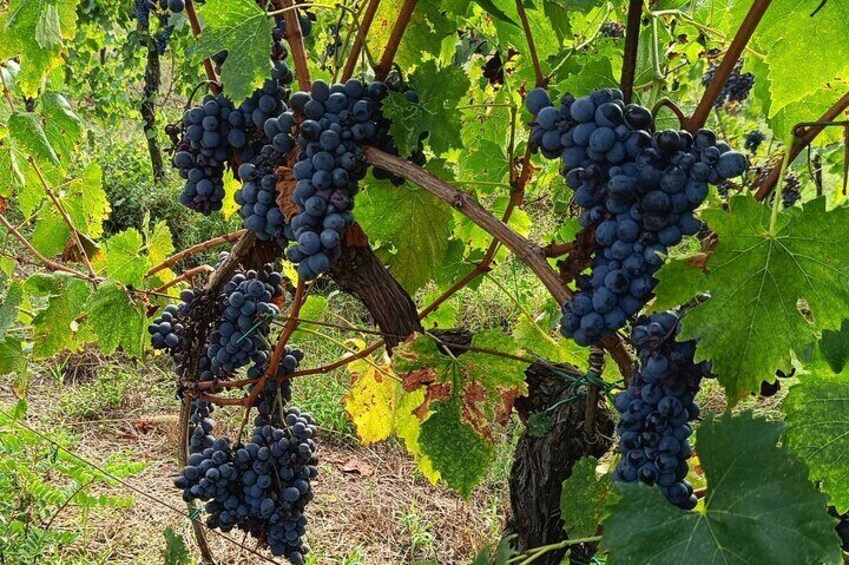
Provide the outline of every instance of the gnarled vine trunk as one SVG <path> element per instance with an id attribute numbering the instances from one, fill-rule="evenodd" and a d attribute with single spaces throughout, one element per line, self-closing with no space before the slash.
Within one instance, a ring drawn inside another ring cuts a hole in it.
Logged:
<path id="1" fill-rule="evenodd" d="M 545 365 L 535 364 L 526 370 L 528 396 L 516 400 L 515 409 L 526 425 L 530 416 L 562 402 L 550 415 L 554 425 L 543 437 L 533 437 L 525 431 L 517 445 L 510 477 L 511 514 L 505 532 L 516 535 L 515 546 L 520 551 L 558 542 L 566 538 L 560 513 L 560 497 L 562 482 L 570 476 L 574 463 L 585 456 L 601 457 L 611 446 L 614 423 L 602 397 L 597 404 L 593 429 L 589 434 L 585 429 L 586 397 L 570 400 L 577 392 L 576 385 L 555 374 Z M 566 553 L 565 549 L 544 554 L 535 562 L 544 565 L 558 565 Z"/>

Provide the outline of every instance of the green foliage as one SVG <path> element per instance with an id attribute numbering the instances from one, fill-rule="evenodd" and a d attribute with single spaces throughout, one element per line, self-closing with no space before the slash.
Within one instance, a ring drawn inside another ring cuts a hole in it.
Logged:
<path id="1" fill-rule="evenodd" d="M 184 539 L 180 534 L 175 533 L 170 526 L 165 529 L 164 534 L 166 545 L 164 560 L 165 565 L 188 565 L 191 561 Z"/>
<path id="2" fill-rule="evenodd" d="M 849 449 L 849 381 L 844 374 L 834 375 L 824 366 L 814 367 L 812 373 L 804 375 L 800 383 L 792 387 L 781 407 L 789 426 L 784 436 L 784 441 L 790 450 L 806 463 L 810 469 L 812 479 L 821 482 L 823 490 L 832 496 L 830 502 L 841 513 L 849 511 L 849 485 L 846 480 L 849 472 L 849 463 L 846 459 L 846 454 Z"/>
<path id="3" fill-rule="evenodd" d="M 480 436 L 472 426 L 462 420 L 459 401 L 449 400 L 437 403 L 432 408 L 434 413 L 422 424 L 419 441 L 423 451 L 429 458 L 447 484 L 467 498 L 472 490 L 483 478 L 494 456 L 494 449 L 490 442 Z"/>
<path id="4" fill-rule="evenodd" d="M 784 448 L 775 446 L 786 426 L 780 423 L 755 419 L 750 412 L 733 418 L 728 413 L 720 419 L 709 418 L 699 428 L 697 437 L 700 459 L 707 478 L 708 490 L 703 509 L 687 512 L 671 506 L 657 489 L 638 483 L 620 485 L 621 497 L 604 523 L 604 535 L 600 546 L 611 553 L 610 563 L 694 564 L 715 563 L 717 559 L 743 563 L 785 563 L 838 562 L 840 558 L 839 541 L 833 529 L 834 524 L 826 511 L 827 496 L 818 492 L 808 480 L 807 468 Z"/>
<path id="5" fill-rule="evenodd" d="M 269 48 L 272 26 L 272 21 L 254 0 L 209 0 L 200 8 L 200 14 L 204 19 L 205 27 L 197 48 L 204 56 L 211 56 L 223 50 L 228 50 L 228 56 L 221 70 L 221 78 L 226 92 L 232 100 L 240 101 L 250 96 L 257 87 L 266 79 L 270 69 Z"/>
<path id="6" fill-rule="evenodd" d="M 758 204 L 749 196 L 741 195 L 732 199 L 730 212 L 709 209 L 702 215 L 719 237 L 719 243 L 707 263 L 708 272 L 697 287 L 688 286 L 690 296 L 702 291 L 710 291 L 711 298 L 691 310 L 682 322 L 681 340 L 698 339 L 697 360 L 712 359 L 714 370 L 732 400 L 737 400 L 757 389 L 761 381 L 776 369 L 789 366 L 791 350 L 800 353 L 814 342 L 817 330 L 839 327 L 846 315 L 849 291 L 845 283 L 849 268 L 849 257 L 844 250 L 849 248 L 844 226 L 849 218 L 849 208 L 842 207 L 826 212 L 824 198 L 808 202 L 803 209 L 794 208 L 779 215 L 774 230 L 770 228 L 770 209 Z M 692 276 L 679 282 L 672 278 L 681 272 L 662 269 L 658 276 L 665 286 L 659 288 L 658 293 L 670 288 L 680 298 L 679 286 L 691 283 Z M 799 309 L 799 300 L 804 300 L 811 313 L 812 324 Z"/>
<path id="7" fill-rule="evenodd" d="M 92 494 L 96 487 L 108 484 L 108 480 L 83 462 L 58 449 L 20 424 L 26 417 L 26 404 L 21 400 L 12 411 L 0 410 L 0 514 L 3 518 L 0 539 L 0 553 L 9 565 L 20 565 L 42 562 L 56 562 L 67 553 L 67 548 L 85 532 L 86 522 L 63 520 L 61 529 L 55 521 L 60 515 L 80 511 L 84 514 L 129 506 L 133 503 L 132 498 Z M 123 456 L 118 460 L 103 462 L 103 468 L 120 479 L 139 472 L 144 466 L 130 462 Z M 52 434 L 53 441 L 64 447 L 72 447 L 71 438 L 58 430 Z"/>
<path id="8" fill-rule="evenodd" d="M 616 494 L 612 480 L 609 475 L 597 476 L 596 469 L 598 462 L 594 457 L 584 457 L 575 463 L 572 468 L 571 476 L 564 481 L 561 492 L 560 510 L 565 530 L 571 538 L 585 538 L 595 535 L 598 525 L 602 520 L 604 509 Z"/>

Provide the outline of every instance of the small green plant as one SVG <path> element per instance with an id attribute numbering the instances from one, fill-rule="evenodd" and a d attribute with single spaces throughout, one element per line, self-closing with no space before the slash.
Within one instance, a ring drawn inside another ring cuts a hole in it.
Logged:
<path id="1" fill-rule="evenodd" d="M 11 411 L 0 410 L 0 561 L 5 565 L 30 565 L 67 557 L 64 551 L 84 533 L 89 513 L 104 508 L 126 507 L 133 504 L 133 498 L 93 494 L 94 488 L 112 482 L 99 472 L 63 449 L 72 444 L 72 438 L 61 431 L 51 432 L 52 442 L 25 424 L 26 402 L 20 401 Z M 129 462 L 125 455 L 104 463 L 102 468 L 112 475 L 120 478 L 137 473 L 144 465 Z M 69 522 L 65 520 L 61 529 L 57 525 L 57 519 L 63 514 L 79 515 L 80 519 Z"/>

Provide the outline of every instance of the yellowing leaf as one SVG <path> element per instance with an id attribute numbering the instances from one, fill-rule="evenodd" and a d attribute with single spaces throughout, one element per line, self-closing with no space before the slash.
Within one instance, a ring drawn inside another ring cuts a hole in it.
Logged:
<path id="1" fill-rule="evenodd" d="M 387 439 L 392 431 L 397 398 L 402 389 L 398 380 L 385 374 L 379 374 L 374 366 L 368 363 L 360 362 L 354 362 L 350 368 L 354 381 L 344 399 L 344 403 L 350 417 L 355 426 L 362 444 L 366 445 Z"/>

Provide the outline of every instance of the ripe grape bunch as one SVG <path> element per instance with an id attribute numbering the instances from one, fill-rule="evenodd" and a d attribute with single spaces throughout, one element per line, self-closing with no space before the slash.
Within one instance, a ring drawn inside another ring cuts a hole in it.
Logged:
<path id="1" fill-rule="evenodd" d="M 622 457 L 614 472 L 614 480 L 626 482 L 640 481 L 649 485 L 656 485 L 671 503 L 688 511 L 698 503 L 692 487 L 686 479 L 689 470 L 688 461 L 691 455 L 691 447 L 688 439 L 692 432 L 689 422 L 698 418 L 700 411 L 695 399 L 702 378 L 710 375 L 709 365 L 705 362 L 694 364 L 695 341 L 675 342 L 679 319 L 675 312 L 662 312 L 639 320 L 632 333 L 632 340 L 638 350 L 639 364 L 628 384 L 628 388 L 616 396 L 615 405 L 621 416 L 617 429 Z"/>
<path id="2" fill-rule="evenodd" d="M 284 293 L 281 284 L 282 276 L 273 270 L 272 265 L 266 265 L 262 270 L 236 274 L 224 285 L 221 296 L 223 311 L 216 328 L 210 338 L 207 354 L 209 361 L 209 371 L 213 377 L 231 376 L 236 370 L 253 362 L 255 366 L 263 367 L 268 363 L 268 347 L 267 336 L 270 330 L 270 322 L 278 313 L 278 307 L 271 301 Z"/>
<path id="3" fill-rule="evenodd" d="M 584 228 L 593 229 L 597 246 L 592 263 L 592 275 L 577 278 L 578 293 L 564 307 L 561 332 L 581 345 L 588 345 L 624 326 L 628 318 L 641 310 L 655 287 L 654 274 L 662 264 L 669 248 L 681 242 L 683 236 L 696 234 L 702 224 L 692 215 L 708 194 L 708 184 L 743 174 L 747 164 L 745 156 L 732 150 L 707 129 L 692 136 L 687 132 L 670 130 L 652 134 L 654 123 L 649 110 L 634 104 L 624 105 L 619 90 L 598 90 L 585 97 L 563 96 L 559 109 L 552 106 L 546 90 L 538 88 L 530 92 L 526 101 L 528 109 L 537 116 L 531 135 L 531 146 L 550 158 L 561 157 L 563 177 L 575 191 L 574 200 L 583 210 L 579 219 Z"/>
<path id="4" fill-rule="evenodd" d="M 757 152 L 758 149 L 766 137 L 760 130 L 753 130 L 747 134 L 745 139 L 744 146 L 746 150 L 753 154 Z"/>
<path id="5" fill-rule="evenodd" d="M 724 84 L 714 105 L 717 109 L 728 103 L 738 103 L 746 100 L 754 84 L 755 76 L 750 72 L 742 73 L 743 60 L 739 60 L 735 65 L 732 71 Z M 717 66 L 713 66 L 702 76 L 702 83 L 705 87 L 710 84 L 716 72 Z"/>
<path id="6" fill-rule="evenodd" d="M 188 464 L 175 481 L 175 486 L 183 491 L 185 501 L 200 500 L 206 502 L 207 526 L 226 532 L 238 527 L 268 546 L 273 555 L 286 557 L 295 565 L 302 565 L 309 549 L 302 539 L 307 523 L 304 510 L 313 497 L 310 481 L 317 476 L 316 446 L 313 439 L 316 430 L 311 416 L 295 407 L 281 408 L 290 401 L 289 382 L 271 380 L 258 399 L 259 415 L 255 418 L 253 438 L 247 444 L 232 446 L 228 438 L 216 438 L 212 434 L 216 423 L 210 417 L 212 406 L 201 400 L 194 400 L 191 421 L 195 427 L 191 436 Z M 287 348 L 278 374 L 281 378 L 293 371 L 304 356 L 300 350 Z"/>
<path id="7" fill-rule="evenodd" d="M 298 263 L 299 275 L 306 280 L 313 280 L 320 274 L 328 271 L 341 252 L 340 244 L 345 231 L 353 222 L 353 199 L 358 190 L 358 180 L 364 178 L 367 168 L 362 156 L 361 145 L 378 139 L 383 141 L 384 146 L 392 140 L 380 130 L 387 125 L 381 118 L 379 106 L 390 90 L 383 82 L 372 82 L 367 85 L 355 78 L 343 84 L 330 85 L 320 80 L 313 83 L 310 93 L 300 92 L 291 96 L 292 117 L 280 116 L 285 125 L 296 120 L 301 122 L 296 141 L 299 151 L 299 161 L 292 167 L 297 184 L 292 196 L 300 212 L 291 220 L 288 237 L 297 243 L 286 250 L 289 260 Z"/>
<path id="8" fill-rule="evenodd" d="M 183 321 L 189 315 L 192 303 L 195 297 L 194 291 L 190 289 L 182 290 L 180 295 L 181 303 L 168 305 L 160 316 L 155 319 L 147 328 L 151 336 L 151 344 L 154 349 L 165 349 L 172 353 L 179 346 L 182 333 L 184 329 Z"/>

